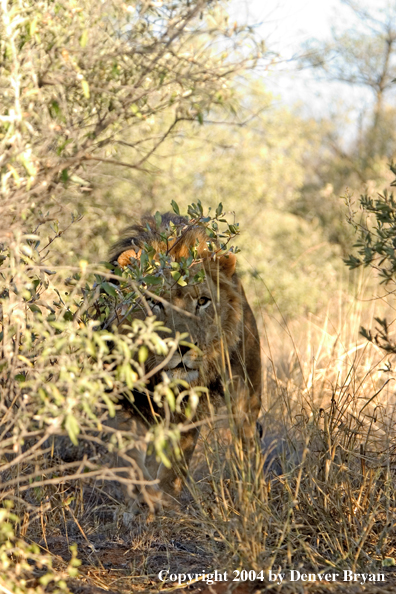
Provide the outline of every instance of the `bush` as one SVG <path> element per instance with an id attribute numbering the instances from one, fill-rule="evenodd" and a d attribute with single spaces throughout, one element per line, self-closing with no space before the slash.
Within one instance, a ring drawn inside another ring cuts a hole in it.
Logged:
<path id="1" fill-rule="evenodd" d="M 212 104 L 224 104 L 227 100 L 227 81 L 254 61 L 254 56 L 241 57 L 234 49 L 245 35 L 243 29 L 230 27 L 220 3 L 205 0 L 152 2 L 124 2 L 120 0 L 69 2 L 35 1 L 4 3 L 0 25 L 2 65 L 1 75 L 0 160 L 3 203 L 1 213 L 2 235 L 19 230 L 21 218 L 31 230 L 48 219 L 47 206 L 64 207 L 66 194 L 79 192 L 86 197 L 90 190 L 89 173 L 93 166 L 103 162 L 140 170 L 144 169 L 146 160 L 182 120 L 201 121 Z M 119 136 L 128 129 L 139 131 L 133 135 L 134 157 L 129 163 L 121 163 L 117 158 L 117 149 L 126 139 Z M 154 137 L 147 137 L 144 123 L 164 111 L 169 113 L 168 125 Z M 219 53 L 217 43 L 223 44 Z"/>
<path id="2" fill-rule="evenodd" d="M 353 209 L 351 199 L 347 196 L 350 212 L 349 222 L 354 228 L 357 235 L 356 246 L 358 255 L 352 254 L 345 261 L 350 268 L 369 267 L 375 271 L 380 283 L 386 287 L 387 295 L 393 295 L 396 278 L 396 199 L 393 193 L 386 190 L 382 193 L 378 193 L 375 199 L 366 194 L 360 197 L 360 207 L 361 213 L 358 219 Z M 396 353 L 396 344 L 392 334 L 391 326 L 386 319 L 377 317 L 376 321 L 378 325 L 374 333 L 368 329 L 362 328 L 361 332 L 369 341 L 373 342 L 388 353 Z M 396 167 L 392 163 L 389 169 L 396 175 Z M 391 186 L 396 186 L 396 180 L 391 183 Z"/>
<path id="3" fill-rule="evenodd" d="M 142 437 L 112 429 L 104 422 L 115 413 L 119 397 L 129 396 L 145 382 L 145 356 L 149 349 L 163 353 L 178 346 L 178 338 L 159 338 L 157 322 L 133 323 L 128 335 L 113 335 L 105 323 L 121 298 L 132 303 L 138 293 L 131 289 L 133 278 L 123 280 L 103 265 L 90 266 L 67 245 L 67 254 L 61 239 L 72 226 L 79 226 L 78 235 L 84 235 L 86 228 L 75 206 L 91 199 L 93 170 L 100 162 L 143 171 L 147 160 L 183 120 L 201 123 L 212 105 L 226 106 L 231 96 L 227 83 L 239 72 L 253 64 L 258 52 L 239 52 L 239 44 L 251 36 L 249 31 L 229 24 L 220 2 L 210 0 L 143 2 L 114 0 L 70 2 L 34 1 L 21 2 L 3 2 L 0 23 L 1 70 L 0 75 L 0 175 L 2 203 L 0 209 L 0 321 L 1 447 L 2 479 L 0 498 L 13 500 L 19 515 L 28 517 L 24 531 L 36 540 L 45 535 L 46 520 L 57 523 L 60 513 L 73 513 L 68 495 L 64 497 L 61 485 L 74 485 L 81 477 L 87 482 L 120 478 L 120 470 L 111 462 L 114 452 L 122 451 Z M 171 424 L 168 418 L 146 436 L 164 462 L 169 464 L 169 443 L 176 447 L 179 429 Z M 156 385 L 155 398 L 171 409 L 179 404 L 167 381 Z M 118 153 L 128 129 L 134 152 L 133 159 L 123 164 Z M 166 112 L 166 123 L 156 135 L 147 135 L 147 122 Z M 185 388 L 192 412 L 197 404 L 197 393 Z M 130 470 L 131 484 L 140 478 Z M 14 545 L 23 554 L 23 540 Z M 134 280 L 140 283 L 147 270 Z"/>

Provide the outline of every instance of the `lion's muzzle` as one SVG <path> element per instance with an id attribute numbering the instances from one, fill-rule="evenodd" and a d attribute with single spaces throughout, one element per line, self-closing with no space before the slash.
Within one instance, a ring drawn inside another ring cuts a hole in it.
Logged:
<path id="1" fill-rule="evenodd" d="M 199 376 L 199 372 L 202 362 L 202 357 L 197 349 L 192 349 L 186 346 L 180 345 L 177 351 L 173 355 L 171 359 L 167 362 L 163 369 L 167 374 L 170 379 L 182 379 L 190 383 L 196 382 Z"/>

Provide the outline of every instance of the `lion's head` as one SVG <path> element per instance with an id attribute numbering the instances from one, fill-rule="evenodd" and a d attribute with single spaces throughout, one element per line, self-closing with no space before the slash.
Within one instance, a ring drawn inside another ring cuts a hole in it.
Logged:
<path id="1" fill-rule="evenodd" d="M 147 361 L 149 369 L 163 363 L 163 368 L 171 379 L 183 379 L 192 386 L 213 384 L 219 376 L 219 369 L 230 365 L 230 356 L 240 347 L 244 295 L 235 273 L 236 258 L 233 253 L 210 252 L 207 245 L 208 237 L 204 228 L 197 226 L 189 227 L 187 219 L 168 213 L 163 215 L 160 224 L 151 216 L 144 217 L 141 224 L 127 228 L 123 238 L 113 247 L 110 260 L 117 261 L 120 267 L 137 265 L 143 252 L 150 251 L 155 259 L 167 258 L 168 266 L 162 267 L 160 273 L 162 288 L 157 297 L 151 296 L 141 300 L 124 322 L 128 324 L 131 317 L 142 319 L 152 314 L 176 335 L 187 334 L 183 342 L 193 344 L 196 348 L 181 344 L 172 356 L 161 359 L 151 354 Z M 191 258 L 191 252 L 195 256 L 188 268 L 190 280 L 186 283 L 177 281 L 172 267 Z M 175 225 L 182 231 L 172 239 L 164 239 L 164 232 L 169 231 L 169 225 Z"/>

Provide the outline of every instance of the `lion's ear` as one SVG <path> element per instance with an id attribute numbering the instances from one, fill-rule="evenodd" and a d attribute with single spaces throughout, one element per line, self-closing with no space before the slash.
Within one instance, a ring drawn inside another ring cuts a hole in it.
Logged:
<path id="1" fill-rule="evenodd" d="M 118 257 L 117 261 L 120 267 L 125 267 L 131 263 L 131 259 L 136 259 L 136 260 L 140 259 L 141 253 L 141 249 L 130 249 L 126 251 L 125 251 Z"/>
<path id="2" fill-rule="evenodd" d="M 228 253 L 223 255 L 222 255 L 219 260 L 220 266 L 223 271 L 226 275 L 226 276 L 230 277 L 234 274 L 236 267 L 236 263 L 237 259 L 235 255 L 231 252 Z"/>

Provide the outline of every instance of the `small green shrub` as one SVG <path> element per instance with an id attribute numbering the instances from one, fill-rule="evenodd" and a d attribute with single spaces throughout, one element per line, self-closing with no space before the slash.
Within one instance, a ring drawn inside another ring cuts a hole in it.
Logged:
<path id="1" fill-rule="evenodd" d="M 385 297 L 394 295 L 394 288 L 396 281 L 396 199 L 393 193 L 386 190 L 382 193 L 378 193 L 375 199 L 368 194 L 360 196 L 360 216 L 357 220 L 357 213 L 353 211 L 350 197 L 346 197 L 350 211 L 350 223 L 354 228 L 357 235 L 357 240 L 355 244 L 356 253 L 349 256 L 345 261 L 349 268 L 369 267 L 375 271 L 380 284 L 386 287 Z M 396 354 L 396 343 L 393 337 L 392 325 L 384 318 L 376 317 L 377 328 L 373 331 L 362 327 L 361 332 L 369 341 L 374 343 L 387 352 Z M 396 167 L 392 163 L 389 169 L 396 175 Z M 396 179 L 390 185 L 396 187 Z"/>

